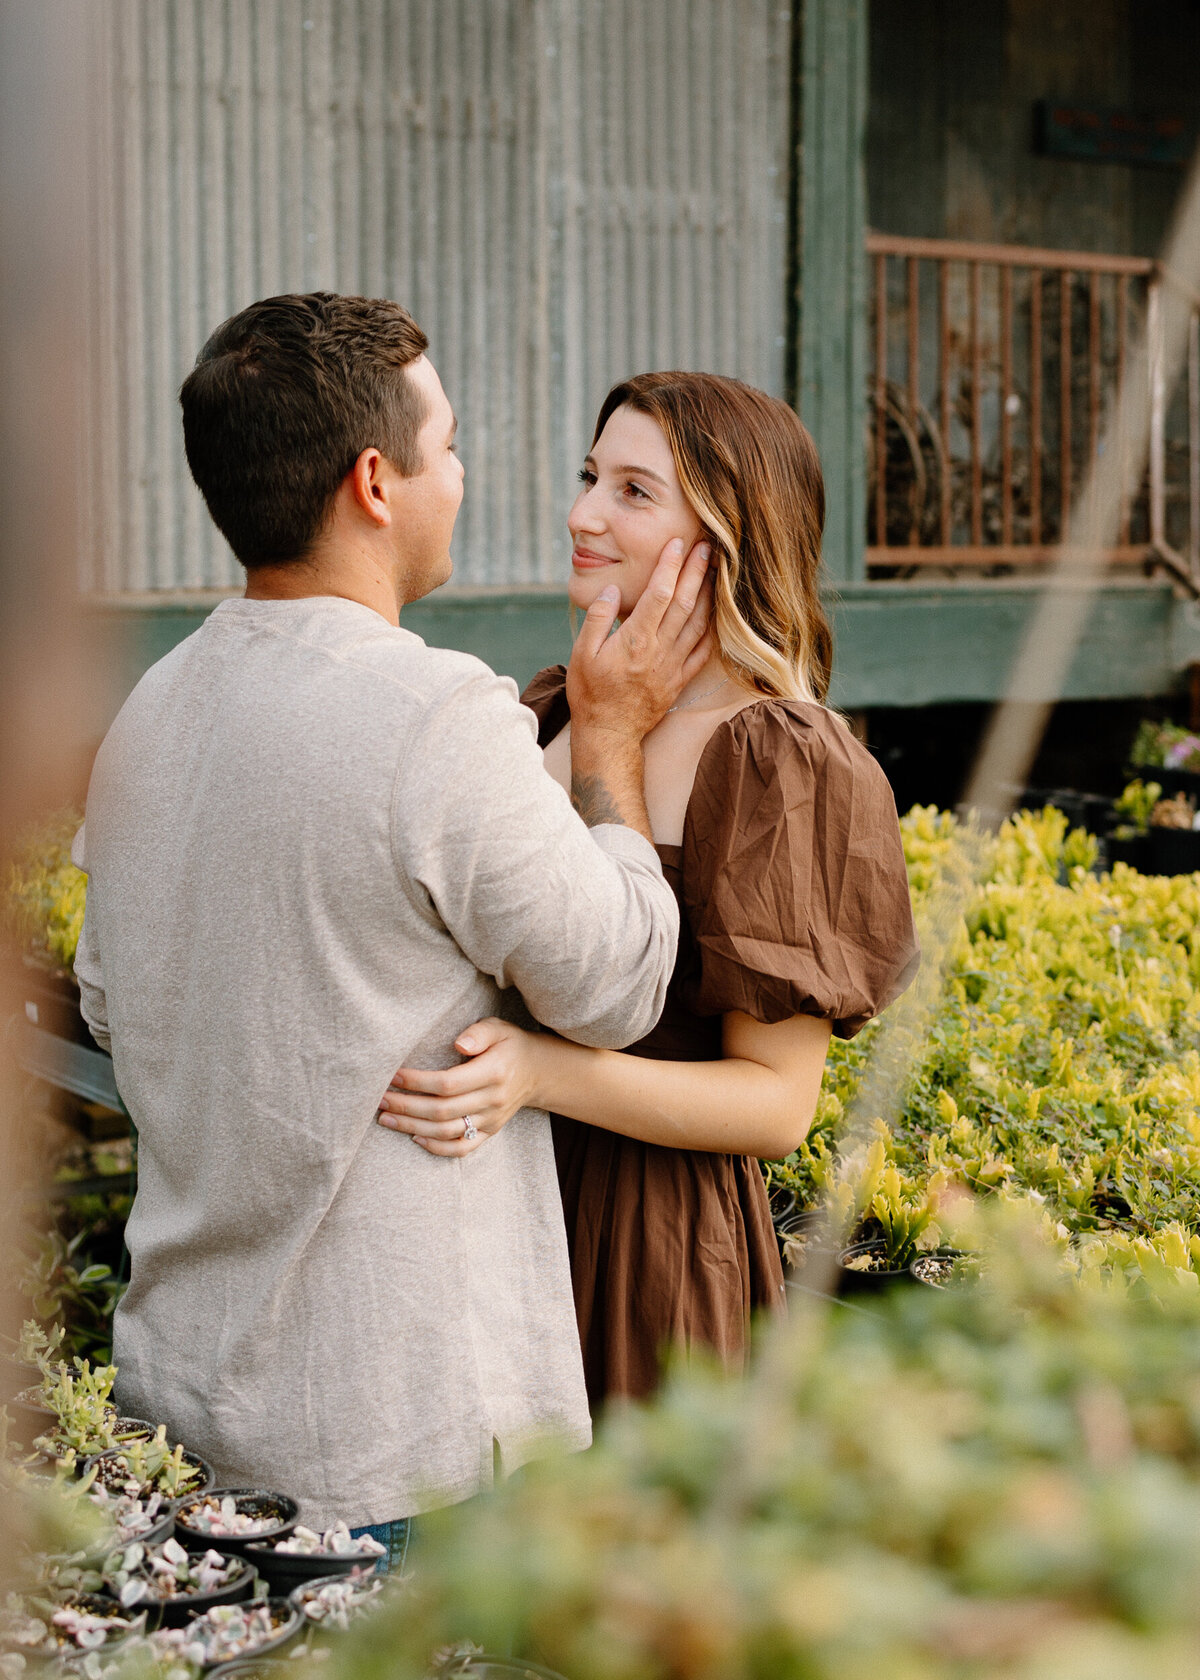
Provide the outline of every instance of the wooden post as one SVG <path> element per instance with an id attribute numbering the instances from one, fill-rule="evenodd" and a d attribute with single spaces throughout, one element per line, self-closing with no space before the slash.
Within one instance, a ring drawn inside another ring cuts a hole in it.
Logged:
<path id="1" fill-rule="evenodd" d="M 865 577 L 866 515 L 865 461 L 867 354 L 867 268 L 864 250 L 866 201 L 863 155 L 867 106 L 868 0 L 797 0 L 794 10 L 794 96 L 793 273 L 795 282 L 791 398 L 819 446 L 825 478 L 827 507 L 824 552 L 828 575 L 839 582 Z"/>

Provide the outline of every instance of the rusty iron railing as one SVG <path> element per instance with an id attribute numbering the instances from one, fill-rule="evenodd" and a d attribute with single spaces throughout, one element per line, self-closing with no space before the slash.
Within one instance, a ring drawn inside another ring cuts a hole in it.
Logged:
<path id="1" fill-rule="evenodd" d="M 1114 255 L 869 234 L 866 243 L 873 271 L 867 567 L 876 574 L 922 567 L 1009 567 L 1049 561 L 1061 551 L 1073 496 L 1103 445 L 1105 413 L 1125 372 L 1130 343 L 1144 325 L 1150 338 L 1151 433 L 1148 471 L 1136 494 L 1124 502 L 1109 561 L 1163 566 L 1195 593 L 1200 591 L 1200 299 L 1192 306 L 1186 372 L 1173 391 L 1166 388 L 1161 355 L 1161 274 L 1152 259 Z"/>

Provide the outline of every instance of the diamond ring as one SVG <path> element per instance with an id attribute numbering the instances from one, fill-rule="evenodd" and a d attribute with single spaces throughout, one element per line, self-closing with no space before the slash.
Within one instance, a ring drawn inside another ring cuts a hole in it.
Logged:
<path id="1" fill-rule="evenodd" d="M 462 1136 L 464 1141 L 474 1140 L 478 1135 L 478 1129 L 473 1120 L 470 1116 L 463 1116 L 464 1128 Z"/>

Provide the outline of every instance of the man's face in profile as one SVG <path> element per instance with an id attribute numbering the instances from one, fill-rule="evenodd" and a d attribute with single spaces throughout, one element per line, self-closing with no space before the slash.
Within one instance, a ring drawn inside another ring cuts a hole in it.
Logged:
<path id="1" fill-rule="evenodd" d="M 418 473 L 400 481 L 402 516 L 398 521 L 396 534 L 401 556 L 406 599 L 414 601 L 450 579 L 453 567 L 450 546 L 455 521 L 462 500 L 464 469 L 454 449 L 456 420 L 434 365 L 423 355 L 406 367 L 403 374 L 416 386 L 424 402 L 426 416 L 418 435 L 421 467 Z"/>

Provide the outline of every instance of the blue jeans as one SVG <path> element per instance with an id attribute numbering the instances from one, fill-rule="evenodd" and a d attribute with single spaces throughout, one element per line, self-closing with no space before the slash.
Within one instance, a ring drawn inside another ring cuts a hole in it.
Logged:
<path id="1" fill-rule="evenodd" d="M 352 1538 L 370 1537 L 385 1547 L 384 1555 L 379 1556 L 375 1567 L 378 1574 L 402 1573 L 408 1549 L 412 1518 L 401 1518 L 388 1523 L 369 1525 L 351 1529 Z"/>

